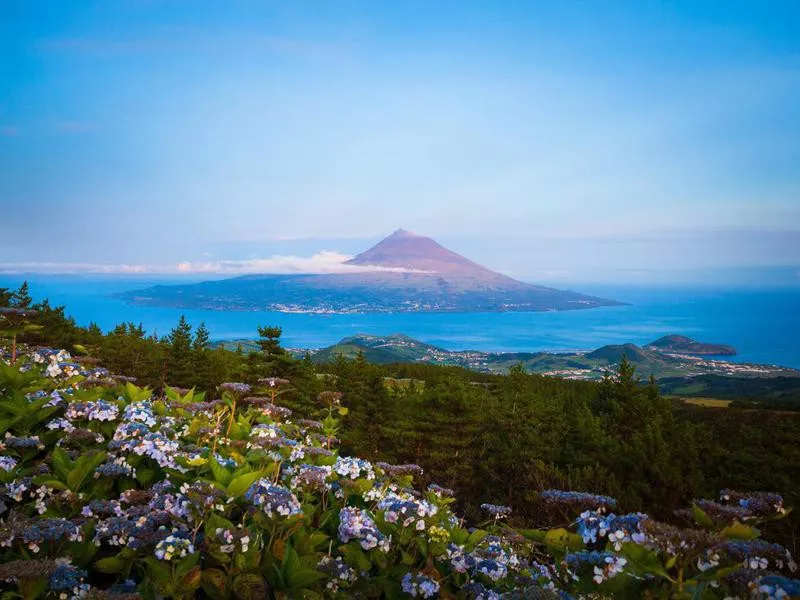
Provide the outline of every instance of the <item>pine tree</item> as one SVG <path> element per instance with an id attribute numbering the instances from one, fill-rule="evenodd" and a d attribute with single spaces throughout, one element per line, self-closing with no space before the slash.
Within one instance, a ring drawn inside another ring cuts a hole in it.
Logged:
<path id="1" fill-rule="evenodd" d="M 192 328 L 182 314 L 177 325 L 173 328 L 167 338 L 169 345 L 167 356 L 167 383 L 174 385 L 188 386 L 193 384 L 192 343 Z"/>
<path id="2" fill-rule="evenodd" d="M 210 334 L 204 322 L 201 322 L 199 326 L 197 327 L 193 341 L 192 346 L 195 351 L 207 350 L 210 345 Z"/>
<path id="3" fill-rule="evenodd" d="M 32 303 L 32 299 L 29 292 L 28 282 L 24 281 L 20 287 L 11 294 L 11 306 L 22 309 L 31 307 Z"/>
<path id="4" fill-rule="evenodd" d="M 280 345 L 280 338 L 282 334 L 282 328 L 275 326 L 259 326 L 257 328 L 259 336 L 258 344 L 262 352 L 268 356 L 276 355 L 284 352 Z"/>
<path id="5" fill-rule="evenodd" d="M 295 361 L 287 351 L 280 346 L 280 339 L 283 328 L 275 326 L 258 326 L 259 339 L 257 342 L 261 350 L 260 355 L 251 359 L 253 375 L 257 378 L 267 376 L 291 377 L 295 370 Z"/>
<path id="6" fill-rule="evenodd" d="M 204 323 L 201 323 L 196 330 L 192 345 L 192 351 L 193 375 L 192 384 L 201 390 L 208 391 L 212 390 L 215 386 L 213 380 L 211 359 L 212 361 L 209 339 L 209 332 Z"/>
<path id="7" fill-rule="evenodd" d="M 11 293 L 9 303 L 11 307 L 3 307 L 0 313 L 0 330 L 2 336 L 11 339 L 11 362 L 15 363 L 17 356 L 17 346 L 18 336 L 39 331 L 43 326 L 31 322 L 38 312 L 31 308 L 32 300 L 28 291 L 28 285 L 26 280 L 18 289 Z"/>

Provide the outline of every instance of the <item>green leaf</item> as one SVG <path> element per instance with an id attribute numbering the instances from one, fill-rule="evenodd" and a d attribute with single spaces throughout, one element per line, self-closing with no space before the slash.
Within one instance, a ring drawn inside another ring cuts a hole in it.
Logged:
<path id="1" fill-rule="evenodd" d="M 197 564 L 200 558 L 200 554 L 196 552 L 186 556 L 178 561 L 175 566 L 175 575 L 180 578 L 188 574 Z"/>
<path id="2" fill-rule="evenodd" d="M 753 540 L 760 537 L 760 530 L 751 526 L 739 523 L 734 523 L 722 529 L 721 533 L 725 538 L 741 540 Z"/>
<path id="3" fill-rule="evenodd" d="M 227 597 L 225 593 L 227 586 L 227 578 L 224 572 L 219 569 L 214 568 L 203 570 L 201 576 L 201 583 L 203 591 L 214 600 L 221 600 Z"/>
<path id="4" fill-rule="evenodd" d="M 471 533 L 467 539 L 466 543 L 467 549 L 472 549 L 475 545 L 479 543 L 489 534 L 486 530 L 477 529 Z"/>
<path id="5" fill-rule="evenodd" d="M 82 455 L 74 464 L 74 468 L 67 474 L 67 483 L 70 489 L 74 492 L 78 492 L 88 476 L 92 475 L 99 465 L 103 463 L 107 456 L 105 452 L 101 452 L 90 455 Z"/>
<path id="6" fill-rule="evenodd" d="M 351 566 L 357 567 L 359 570 L 368 571 L 372 568 L 372 563 L 368 557 L 357 543 L 353 542 L 340 547 L 340 551 L 344 554 L 346 562 Z"/>
<path id="7" fill-rule="evenodd" d="M 215 481 L 227 488 L 232 478 L 232 474 L 216 460 L 212 454 L 208 459 L 208 463 Z"/>
<path id="8" fill-rule="evenodd" d="M 299 569 L 288 575 L 287 580 L 288 588 L 292 590 L 297 590 L 309 586 L 323 577 L 323 574 L 318 571 L 309 569 Z"/>
<path id="9" fill-rule="evenodd" d="M 667 579 L 673 581 L 662 564 L 657 553 L 635 543 L 628 542 L 622 544 L 621 552 L 637 575 L 643 576 L 650 575 L 658 575 Z"/>
<path id="10" fill-rule="evenodd" d="M 235 578 L 232 585 L 232 589 L 235 597 L 239 600 L 260 600 L 269 597 L 269 588 L 266 582 L 261 576 L 251 573 L 243 573 Z"/>
<path id="11" fill-rule="evenodd" d="M 27 577 L 20 580 L 18 584 L 18 588 L 22 593 L 24 600 L 34 600 L 44 595 L 48 586 L 48 580 L 43 577 Z"/>
<path id="12" fill-rule="evenodd" d="M 290 545 L 286 544 L 283 549 L 282 570 L 287 579 L 294 571 L 298 570 L 301 566 L 300 560 L 298 555 L 294 548 Z"/>
<path id="13" fill-rule="evenodd" d="M 544 543 L 547 533 L 545 530 L 532 529 L 519 530 L 520 534 L 527 539 L 534 541 Z"/>
<path id="14" fill-rule="evenodd" d="M 262 474 L 259 470 L 254 472 L 248 473 L 234 478 L 227 487 L 227 492 L 229 496 L 236 498 L 244 495 L 244 494 L 254 482 L 260 478 Z"/>
<path id="15" fill-rule="evenodd" d="M 145 562 L 149 576 L 160 587 L 165 586 L 171 579 L 172 574 L 168 565 L 152 556 L 145 557 Z"/>
<path id="16" fill-rule="evenodd" d="M 202 569 L 199 567 L 195 567 L 180 579 L 180 588 L 189 591 L 193 591 L 200 587 L 202 574 Z"/>
<path id="17" fill-rule="evenodd" d="M 697 524 L 704 528 L 711 529 L 715 526 L 712 520 L 707 514 L 707 513 L 695 504 L 693 503 L 691 508 L 691 512 L 692 516 Z"/>
<path id="18" fill-rule="evenodd" d="M 66 481 L 68 473 L 73 467 L 73 463 L 65 451 L 61 447 L 55 446 L 51 455 L 51 463 L 56 474 L 62 481 Z"/>
<path id="19" fill-rule="evenodd" d="M 582 538 L 578 535 L 570 532 L 563 528 L 557 528 L 547 531 L 544 537 L 544 542 L 548 547 L 562 552 L 570 550 L 577 550 L 583 547 L 583 543 Z"/>
<path id="20" fill-rule="evenodd" d="M 101 559 L 94 563 L 94 567 L 100 572 L 110 574 L 117 574 L 125 572 L 128 565 L 130 563 L 119 556 L 114 556 Z"/>
<path id="21" fill-rule="evenodd" d="M 214 512 L 209 512 L 204 527 L 207 538 L 213 538 L 217 528 L 232 530 L 236 529 L 235 525 L 230 521 L 226 519 Z"/>
<path id="22" fill-rule="evenodd" d="M 67 485 L 57 479 L 47 476 L 41 476 L 33 479 L 33 481 L 36 485 L 41 486 L 43 485 L 53 489 L 64 491 L 69 489 Z"/>

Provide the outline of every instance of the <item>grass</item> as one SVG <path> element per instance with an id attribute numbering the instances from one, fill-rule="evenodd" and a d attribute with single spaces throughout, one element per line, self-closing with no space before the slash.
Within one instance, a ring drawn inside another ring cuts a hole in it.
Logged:
<path id="1" fill-rule="evenodd" d="M 728 400 L 712 398 L 698 397 L 694 397 L 692 398 L 682 398 L 683 402 L 693 405 L 714 408 L 728 408 L 733 400 Z"/>

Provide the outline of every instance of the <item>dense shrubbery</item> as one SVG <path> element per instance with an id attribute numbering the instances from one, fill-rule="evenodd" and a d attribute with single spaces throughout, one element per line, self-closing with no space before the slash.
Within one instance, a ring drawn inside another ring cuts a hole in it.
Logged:
<path id="1" fill-rule="evenodd" d="M 460 586 L 462 596 L 479 597 L 480 588 L 465 588 L 470 579 L 501 589 L 537 586 L 509 597 L 539 597 L 547 580 L 529 577 L 538 564 L 559 589 L 585 595 L 587 588 L 616 596 L 638 597 L 644 592 L 722 594 L 726 586 L 744 596 L 757 574 L 705 569 L 723 584 L 714 590 L 692 583 L 692 573 L 714 561 L 701 552 L 723 549 L 724 536 L 753 536 L 749 528 L 724 529 L 731 520 L 759 528 L 766 537 L 792 547 L 797 537 L 797 515 L 774 521 L 761 510 L 744 515 L 735 505 L 766 499 L 756 494 L 695 503 L 694 512 L 676 510 L 727 485 L 746 490 L 776 489 L 790 506 L 800 499 L 800 428 L 794 415 L 706 409 L 675 404 L 661 397 L 655 385 L 640 385 L 627 363 L 601 384 L 535 376 L 516 368 L 509 376 L 486 375 L 456 368 L 421 365 L 371 365 L 360 359 L 321 367 L 293 359 L 279 346 L 280 328 L 260 327 L 259 352 L 243 353 L 210 348 L 206 328 L 193 329 L 182 319 L 167 337 L 147 336 L 141 326 L 125 324 L 104 335 L 97 327 L 79 328 L 60 307 L 33 303 L 25 288 L 0 291 L 0 334 L 28 346 L 67 347 L 78 356 L 72 364 L 57 355 L 24 375 L 8 367 L 2 372 L 0 421 L 12 440 L 0 458 L 0 483 L 26 482 L 27 490 L 12 487 L 0 519 L 19 534 L 33 518 L 69 518 L 44 524 L 68 542 L 78 526 L 82 537 L 58 548 L 40 544 L 50 558 L 12 545 L 0 561 L 8 586 L 26 598 L 44 594 L 52 574 L 59 585 L 80 582 L 93 585 L 92 595 L 133 593 L 125 578 L 134 577 L 139 594 L 164 594 L 156 580 L 167 555 L 192 566 L 178 578 L 175 563 L 166 570 L 187 596 L 199 591 L 212 598 L 274 595 L 314 597 L 338 573 L 339 596 L 399 593 L 404 588 L 422 595 L 438 585 L 443 598 Z M 596 496 L 584 507 L 574 495 L 542 494 L 547 488 L 588 489 L 617 498 L 626 511 L 644 511 L 669 525 L 658 526 L 637 514 L 621 515 L 609 498 Z M 398 486 L 398 506 L 424 500 L 437 510 L 397 530 L 408 518 L 382 502 L 389 485 Z M 727 545 L 719 560 L 744 562 L 744 551 L 772 552 L 772 560 L 759 554 L 753 566 L 777 566 L 777 547 Z M 261 473 L 228 504 L 233 478 Z M 105 377 L 99 366 L 135 377 L 140 388 Z M 283 569 L 300 569 L 310 581 L 294 590 Z M 132 552 L 115 557 L 113 544 L 130 541 L 123 527 L 133 527 Z M 636 561 L 667 573 L 643 579 Z M 629 556 L 632 541 L 646 544 L 647 557 Z M 388 553 L 364 549 L 360 532 L 379 548 L 390 544 Z M 488 536 L 478 544 L 464 523 L 476 525 Z M 72 555 L 74 569 L 50 560 L 59 553 Z M 334 473 L 338 454 L 365 456 L 371 463 L 344 459 Z M 74 390 L 55 399 L 36 396 L 58 388 Z M 348 411 L 346 427 L 336 432 L 339 407 Z M 682 557 L 668 558 L 669 544 L 683 544 Z M 613 578 L 596 588 L 594 567 Z M 236 528 L 209 526 L 217 516 L 237 524 Z M 291 420 L 287 408 L 320 421 Z M 221 384 L 240 380 L 255 390 L 244 396 L 242 387 Z M 456 526 L 448 517 L 452 509 L 466 518 Z M 412 478 L 423 497 L 408 491 Z M 108 536 L 96 531 L 111 519 Z M 695 551 L 700 562 L 682 564 Z M 502 515 L 504 503 L 514 506 L 511 515 Z M 489 558 L 506 567 L 490 570 Z M 102 573 L 115 564 L 123 573 Z M 330 435 L 342 439 L 339 452 Z M 434 481 L 456 489 L 455 496 Z M 454 553 L 450 541 L 465 548 Z"/>
<path id="2" fill-rule="evenodd" d="M 4 435 L 0 475 L 3 484 L 0 531 L 0 580 L 9 597 L 185 598 L 200 595 L 215 599 L 358 597 L 564 598 L 569 597 L 783 597 L 800 594 L 800 581 L 788 579 L 796 567 L 787 549 L 760 539 L 758 526 L 786 515 L 783 499 L 778 494 L 723 492 L 717 500 L 696 501 L 687 512 L 684 529 L 636 513 L 624 514 L 614 497 L 541 489 L 536 498 L 551 527 L 535 529 L 510 526 L 508 507 L 485 503 L 483 520 L 469 525 L 452 512 L 452 491 L 436 485 L 414 488 L 422 470 L 416 465 L 389 465 L 341 455 L 337 449 L 341 419 L 347 415 L 340 392 L 320 393 L 315 420 L 296 418 L 279 404 L 289 384 L 285 379 L 263 378 L 255 384 L 223 383 L 216 398 L 168 387 L 159 395 L 62 352 L 39 350 L 0 368 L 0 434 Z"/>

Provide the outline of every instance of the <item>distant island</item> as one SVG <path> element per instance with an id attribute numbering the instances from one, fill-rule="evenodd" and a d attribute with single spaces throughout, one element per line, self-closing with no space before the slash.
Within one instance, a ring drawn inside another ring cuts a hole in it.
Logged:
<path id="1" fill-rule="evenodd" d="M 607 345 L 590 352 L 553 353 L 549 352 L 489 352 L 473 350 L 450 351 L 398 333 L 385 336 L 357 335 L 344 338 L 334 345 L 318 349 L 289 349 L 296 356 L 301 357 L 308 354 L 314 363 L 328 363 L 336 360 L 339 356 L 351 359 L 361 354 L 365 360 L 378 364 L 405 363 L 421 363 L 458 366 L 482 372 L 505 373 L 514 365 L 520 364 L 529 372 L 571 379 L 599 380 L 606 372 L 615 367 L 624 356 L 636 367 L 639 374 L 646 377 L 652 375 L 657 379 L 672 377 L 692 377 L 702 375 L 718 375 L 742 377 L 799 377 L 800 371 L 779 366 L 729 362 L 699 357 L 693 354 L 682 354 L 659 349 L 655 342 L 641 347 L 633 344 Z M 246 351 L 257 350 L 256 342 L 249 340 L 231 340 L 217 343 L 229 349 L 241 348 Z M 684 338 L 693 344 L 703 347 L 718 347 Z M 731 346 L 718 346 L 725 349 Z"/>
<path id="2" fill-rule="evenodd" d="M 736 349 L 728 345 L 701 343 L 685 336 L 677 335 L 667 335 L 648 344 L 645 348 L 669 353 L 684 354 L 699 356 L 733 356 L 737 354 Z"/>
<path id="3" fill-rule="evenodd" d="M 515 311 L 561 311 L 620 305 L 624 303 L 568 291 L 525 283 L 488 269 L 442 246 L 432 239 L 401 229 L 342 265 L 342 272 L 325 274 L 251 275 L 184 285 L 161 285 L 123 293 L 118 296 L 130 303 L 140 305 L 214 310 L 273 311 L 292 313 L 346 314 L 376 312 L 492 312 Z"/>

